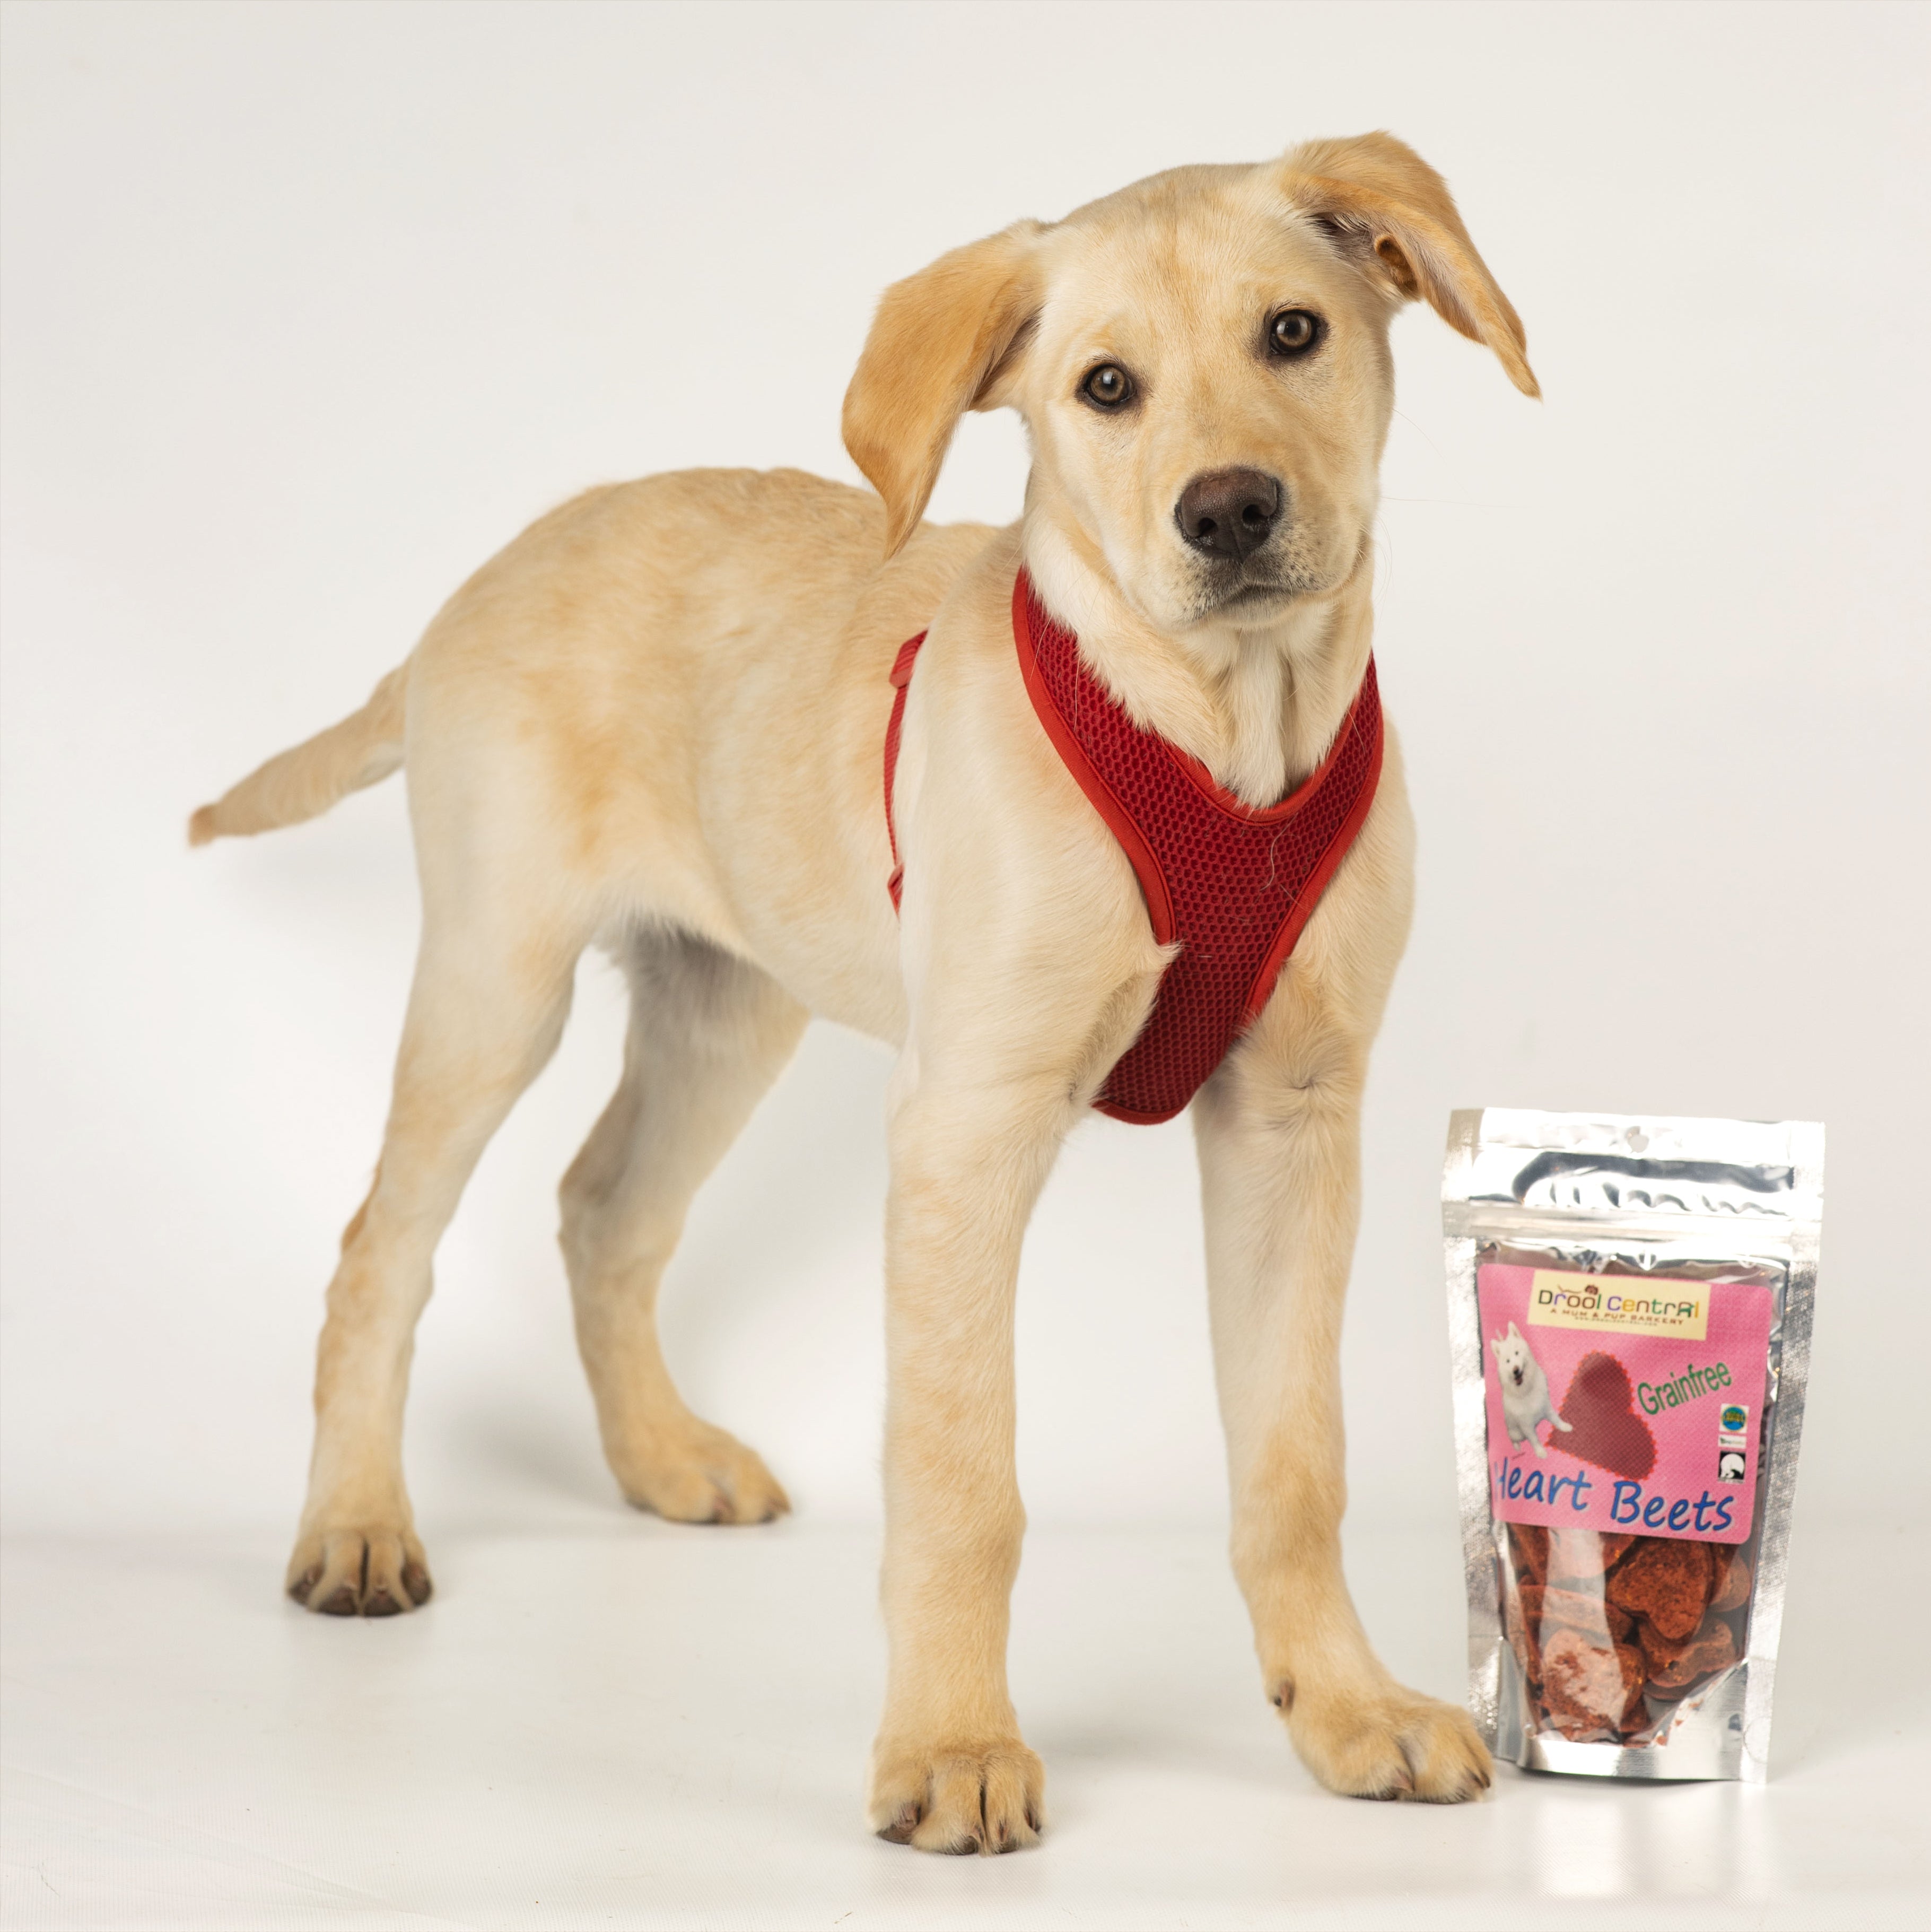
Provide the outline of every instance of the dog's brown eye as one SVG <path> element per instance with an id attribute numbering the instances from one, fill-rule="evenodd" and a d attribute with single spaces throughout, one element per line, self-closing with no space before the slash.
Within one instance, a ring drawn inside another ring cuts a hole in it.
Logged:
<path id="1" fill-rule="evenodd" d="M 1081 391 L 1087 398 L 1102 409 L 1111 410 L 1120 408 L 1132 397 L 1132 382 L 1125 371 L 1117 365 L 1107 363 L 1095 369 L 1087 376 Z"/>
<path id="2" fill-rule="evenodd" d="M 1305 355 L 1317 344 L 1324 329 L 1320 317 L 1304 309 L 1290 309 L 1278 312 L 1270 321 L 1267 342 L 1271 352 L 1277 356 L 1292 358 Z"/>

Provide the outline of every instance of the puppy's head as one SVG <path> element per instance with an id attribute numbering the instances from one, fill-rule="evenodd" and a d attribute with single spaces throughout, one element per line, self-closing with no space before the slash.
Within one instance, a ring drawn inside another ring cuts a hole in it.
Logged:
<path id="1" fill-rule="evenodd" d="M 1498 1372 L 1505 1388 L 1520 1390 L 1536 1365 L 1532 1353 L 1513 1321 L 1505 1336 L 1492 1339 L 1491 1346 L 1497 1358 Z"/>
<path id="2" fill-rule="evenodd" d="M 1474 249 L 1441 177 L 1399 140 L 1379 134 L 1303 145 L 1275 164 L 1184 169 L 1148 179 L 1048 226 L 1027 222 L 952 254 L 886 293 L 845 404 L 847 447 L 886 501 L 892 550 L 916 528 L 958 418 L 966 410 L 1015 406 L 1027 421 L 1036 458 L 1028 512 L 1112 582 L 1132 607 L 1162 631 L 1183 632 L 1210 621 L 1258 629 L 1278 622 L 1295 601 L 1329 593 L 1348 579 L 1363 550 L 1376 505 L 1376 473 L 1393 400 L 1387 323 L 1402 302 L 1423 298 L 1455 328 L 1493 349 L 1519 388 L 1536 394 L 1519 322 Z"/>

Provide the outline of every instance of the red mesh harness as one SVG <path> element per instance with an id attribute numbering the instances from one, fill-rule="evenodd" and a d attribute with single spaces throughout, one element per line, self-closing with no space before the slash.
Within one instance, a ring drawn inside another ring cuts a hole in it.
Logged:
<path id="1" fill-rule="evenodd" d="M 1270 998 L 1280 970 L 1372 806 L 1381 766 L 1384 734 L 1372 658 L 1353 705 L 1322 765 L 1286 799 L 1265 810 L 1253 810 L 1219 786 L 1200 763 L 1163 738 L 1136 726 L 1081 660 L 1075 638 L 1048 616 L 1022 568 L 1014 586 L 1012 622 L 1020 667 L 1036 712 L 1063 761 L 1126 853 L 1141 885 L 1156 940 L 1180 948 L 1162 976 L 1147 1023 L 1108 1076 L 1095 1106 L 1129 1123 L 1156 1124 L 1181 1112 Z M 885 800 L 894 866 L 888 886 L 896 907 L 902 884 L 891 802 L 907 686 L 924 632 L 901 647 L 891 674 L 896 694 L 884 746 Z"/>

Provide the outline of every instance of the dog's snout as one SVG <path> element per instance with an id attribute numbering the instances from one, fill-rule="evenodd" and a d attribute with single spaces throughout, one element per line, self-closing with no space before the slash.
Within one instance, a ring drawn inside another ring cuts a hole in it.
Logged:
<path id="1" fill-rule="evenodd" d="M 1174 514 L 1183 538 L 1193 549 L 1212 556 L 1237 560 L 1246 557 L 1267 541 L 1280 516 L 1283 492 L 1278 480 L 1254 469 L 1233 468 L 1207 472 L 1192 478 L 1181 494 Z"/>

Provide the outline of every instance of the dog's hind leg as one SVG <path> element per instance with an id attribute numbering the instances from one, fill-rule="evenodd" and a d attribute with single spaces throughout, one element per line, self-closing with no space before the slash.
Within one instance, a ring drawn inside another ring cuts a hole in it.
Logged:
<path id="1" fill-rule="evenodd" d="M 756 1454 L 687 1408 L 672 1382 L 659 1348 L 655 1309 L 660 1278 L 681 1233 L 689 1202 L 793 1051 L 809 1016 L 763 972 L 697 939 L 662 932 L 640 934 L 626 949 L 633 1006 L 619 1087 L 562 1184 L 562 1245 L 568 1269 L 579 1346 L 594 1395 L 605 1456 L 627 1499 L 667 1517 L 690 1522 L 740 1522 L 766 1521 L 789 1508 L 785 1494 Z"/>
<path id="2" fill-rule="evenodd" d="M 484 894 L 440 891 L 426 869 L 423 939 L 396 1069 L 392 1105 L 379 1162 L 369 1196 L 345 1234 L 317 1354 L 316 1442 L 307 1503 L 286 1581 L 290 1594 L 311 1610 L 334 1615 L 386 1616 L 425 1601 L 430 1580 L 403 1481 L 400 1441 L 414 1328 L 430 1292 L 432 1254 L 483 1149 L 516 1100 L 552 1054 L 568 1014 L 579 940 L 562 921 L 544 922 L 527 904 L 508 907 Z"/>

